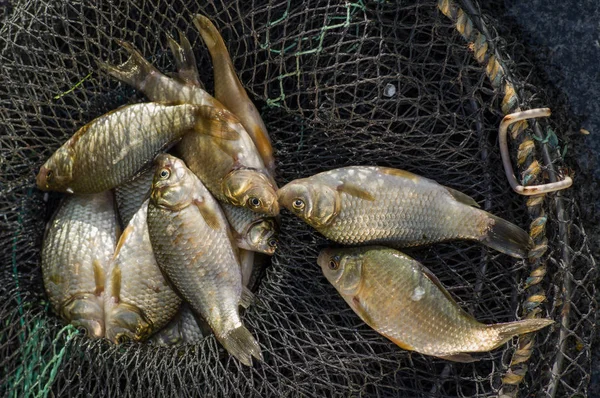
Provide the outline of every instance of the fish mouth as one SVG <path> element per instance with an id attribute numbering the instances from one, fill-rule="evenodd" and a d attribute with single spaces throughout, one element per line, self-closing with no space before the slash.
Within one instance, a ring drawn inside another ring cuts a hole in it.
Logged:
<path id="1" fill-rule="evenodd" d="M 44 191 L 48 190 L 47 180 L 46 176 L 47 176 L 49 170 L 46 166 L 42 166 L 39 171 L 37 176 L 36 177 L 36 184 L 39 190 L 44 190 Z"/>

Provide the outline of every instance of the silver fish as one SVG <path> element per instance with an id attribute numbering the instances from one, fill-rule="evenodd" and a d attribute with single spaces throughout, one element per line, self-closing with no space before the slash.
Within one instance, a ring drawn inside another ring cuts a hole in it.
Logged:
<path id="1" fill-rule="evenodd" d="M 155 259 L 148 232 L 147 219 L 148 200 L 146 200 L 138 210 L 122 233 L 109 268 L 106 287 L 105 302 L 105 334 L 107 339 L 115 343 L 120 343 L 123 339 L 135 341 L 140 341 L 144 340 L 167 324 L 176 314 L 181 304 L 181 299 L 168 283 L 161 272 Z"/>
<path id="2" fill-rule="evenodd" d="M 474 240 L 514 257 L 526 257 L 532 242 L 528 234 L 516 225 L 477 208 L 477 203 L 467 195 L 406 171 L 384 167 L 366 166 L 350 166 L 320 173 L 310 177 L 292 181 L 279 190 L 278 194 L 280 203 L 328 238 L 342 244 L 386 243 L 399 247 L 407 247 L 458 239 Z"/>
<path id="3" fill-rule="evenodd" d="M 96 338 L 104 337 L 104 309 L 103 298 L 106 272 L 115 248 L 118 236 L 118 228 L 112 195 L 109 191 L 91 195 L 71 195 L 64 198 L 59 208 L 48 225 L 42 248 L 42 270 L 44 285 L 54 311 L 71 324 L 84 328 L 89 336 Z"/>
<path id="4" fill-rule="evenodd" d="M 181 160 L 169 155 L 162 154 L 156 160 L 157 170 L 155 174 L 148 213 L 148 225 L 152 246 L 159 266 L 175 288 L 198 315 L 207 321 L 217 338 L 229 353 L 249 367 L 252 363 L 252 357 L 262 359 L 260 346 L 242 322 L 239 313 L 239 307 L 242 303 L 243 288 L 237 249 L 231 235 L 227 221 L 218 204 L 201 182 L 185 165 Z"/>

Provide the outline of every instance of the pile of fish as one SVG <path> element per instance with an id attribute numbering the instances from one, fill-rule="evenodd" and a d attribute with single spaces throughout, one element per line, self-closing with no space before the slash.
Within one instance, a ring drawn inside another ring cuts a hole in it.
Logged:
<path id="1" fill-rule="evenodd" d="M 42 268 L 45 287 L 54 310 L 66 321 L 83 329 L 90 337 L 105 338 L 117 344 L 127 341 L 149 341 L 156 344 L 191 343 L 212 332 L 227 351 L 246 365 L 262 357 L 260 345 L 241 320 L 240 309 L 252 304 L 251 288 L 266 257 L 276 250 L 280 205 L 336 243 L 361 247 L 324 249 L 317 258 L 325 276 L 363 321 L 402 348 L 457 361 L 473 361 L 468 353 L 492 350 L 516 335 L 534 331 L 553 323 L 547 319 L 529 319 L 504 324 L 484 325 L 462 310 L 431 272 L 415 260 L 394 249 L 459 239 L 477 241 L 514 257 L 525 258 L 532 243 L 525 230 L 479 209 L 476 202 L 467 195 L 406 171 L 374 166 L 350 166 L 290 182 L 279 190 L 275 182 L 273 151 L 266 127 L 239 80 L 221 35 L 209 19 L 198 14 L 193 20 L 211 56 L 214 70 L 215 97 L 203 90 L 190 42 L 180 32 L 178 40 L 167 38 L 179 72 L 170 78 L 153 67 L 130 43 L 118 42 L 131 56 L 122 66 L 100 65 L 107 74 L 142 91 L 152 102 L 123 106 L 88 123 L 55 152 L 39 171 L 36 184 L 41 190 L 67 193 L 48 225 L 42 249 Z"/>

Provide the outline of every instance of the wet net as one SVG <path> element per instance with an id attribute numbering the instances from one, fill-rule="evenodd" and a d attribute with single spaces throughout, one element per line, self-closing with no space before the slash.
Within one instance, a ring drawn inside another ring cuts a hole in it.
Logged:
<path id="1" fill-rule="evenodd" d="M 552 107 L 553 118 L 518 127 L 510 146 L 519 179 L 528 185 L 558 178 L 574 164 L 563 158 L 572 125 L 512 33 L 499 36 L 496 3 L 482 11 L 470 3 L 369 1 L 216 1 L 204 6 L 194 1 L 72 1 L 8 0 L 0 5 L 0 396 L 34 396 L 369 396 L 476 397 L 489 396 L 584 396 L 587 392 L 595 318 L 595 270 L 577 202 L 577 177 L 574 189 L 540 198 L 519 197 L 510 189 L 503 171 L 497 143 L 497 128 L 503 114 L 519 108 Z M 511 321 L 524 316 L 552 317 L 557 323 L 531 338 L 515 339 L 498 350 L 481 355 L 481 362 L 459 364 L 404 351 L 363 324 L 322 275 L 315 258 L 327 241 L 289 213 L 284 214 L 280 246 L 257 291 L 257 303 L 244 314 L 244 322 L 259 340 L 266 360 L 249 369 L 227 355 L 212 336 L 197 344 L 164 348 L 132 343 L 117 347 L 103 341 L 91 341 L 60 321 L 50 309 L 43 288 L 40 267 L 40 247 L 45 224 L 56 204 L 35 188 L 35 174 L 42 163 L 84 123 L 120 105 L 144 101 L 142 94 L 98 72 L 97 61 L 123 62 L 127 58 L 114 39 L 132 41 L 149 61 L 165 72 L 175 70 L 164 35 L 181 29 L 193 42 L 202 80 L 212 87 L 211 60 L 190 20 L 198 11 L 210 17 L 222 32 L 242 81 L 261 112 L 274 142 L 279 184 L 340 166 L 374 164 L 405 169 L 436 180 L 471 196 L 486 210 L 530 230 L 536 244 L 530 261 L 519 261 L 476 244 L 459 242 L 414 249 L 407 252 L 430 267 L 466 311 L 485 323 Z"/>

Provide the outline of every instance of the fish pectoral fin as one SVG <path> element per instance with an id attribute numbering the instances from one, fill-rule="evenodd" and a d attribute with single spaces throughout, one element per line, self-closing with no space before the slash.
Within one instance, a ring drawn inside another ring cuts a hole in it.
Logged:
<path id="1" fill-rule="evenodd" d="M 216 213 L 207 205 L 206 201 L 200 200 L 195 198 L 193 202 L 198 209 L 204 220 L 209 227 L 214 230 L 218 230 L 220 227 L 220 222 L 218 217 Z"/>
<path id="2" fill-rule="evenodd" d="M 375 201 L 375 197 L 370 193 L 364 189 L 356 185 L 349 183 L 343 183 L 337 187 L 338 192 L 339 191 L 358 198 L 369 201 Z"/>
<path id="3" fill-rule="evenodd" d="M 439 280 L 428 268 L 421 264 L 419 264 L 422 272 L 432 283 L 438 287 L 446 297 L 449 301 L 451 301 L 454 305 L 458 306 L 458 305 L 455 300 L 449 292 L 442 284 Z"/>
<path id="4" fill-rule="evenodd" d="M 247 308 L 254 303 L 255 299 L 255 297 L 253 293 L 245 286 L 242 287 L 242 292 L 239 304 L 241 306 L 244 308 Z"/>
<path id="5" fill-rule="evenodd" d="M 121 271 L 119 266 L 117 265 L 113 268 L 110 276 L 111 280 L 111 288 L 109 293 L 109 297 L 112 297 L 116 299 L 116 303 L 120 301 L 121 277 Z"/>
<path id="6" fill-rule="evenodd" d="M 104 268 L 98 259 L 94 259 L 92 262 L 94 278 L 96 287 L 95 295 L 99 295 L 104 291 L 105 285 L 106 276 Z"/>
<path id="7" fill-rule="evenodd" d="M 466 353 L 455 353 L 457 354 L 453 354 L 441 356 L 435 356 L 437 357 L 446 360 L 463 363 L 470 363 L 475 362 L 481 360 L 478 358 L 476 358 Z"/>
<path id="8" fill-rule="evenodd" d="M 472 207 L 480 208 L 480 205 L 471 197 L 461 192 L 451 188 L 447 187 L 445 187 L 446 189 L 452 196 L 455 199 L 459 202 Z"/>

